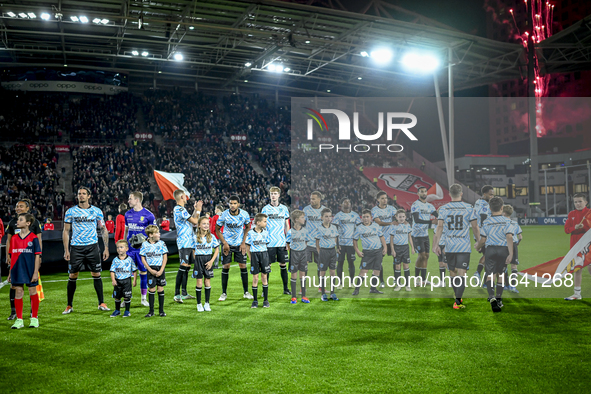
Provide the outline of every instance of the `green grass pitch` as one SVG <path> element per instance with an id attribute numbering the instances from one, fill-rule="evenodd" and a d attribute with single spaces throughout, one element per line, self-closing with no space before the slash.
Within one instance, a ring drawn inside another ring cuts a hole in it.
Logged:
<path id="1" fill-rule="evenodd" d="M 40 329 L 9 330 L 11 323 L 4 320 L 9 311 L 7 286 L 0 290 L 0 341 L 1 345 L 0 382 L 1 392 L 125 393 L 268 392 L 360 393 L 365 392 L 459 392 L 533 393 L 544 392 L 577 393 L 586 392 L 590 380 L 591 340 L 591 303 L 585 299 L 579 302 L 566 302 L 561 298 L 572 294 L 572 289 L 553 289 L 552 298 L 506 297 L 502 313 L 493 314 L 481 290 L 473 290 L 479 298 L 465 297 L 466 310 L 452 310 L 451 289 L 442 289 L 440 298 L 394 298 L 370 299 L 366 291 L 358 298 L 344 297 L 338 302 L 321 302 L 314 292 L 311 304 L 290 305 L 288 296 L 282 295 L 279 274 L 275 264 L 270 289 L 271 308 L 250 310 L 250 301 L 242 298 L 238 268 L 231 268 L 228 301 L 217 302 L 220 292 L 220 270 L 215 271 L 212 289 L 212 313 L 197 313 L 194 299 L 180 305 L 172 301 L 175 273 L 168 273 L 166 292 L 166 317 L 143 318 L 148 309 L 139 305 L 139 285 L 134 291 L 130 318 L 108 318 L 110 312 L 98 312 L 92 280 L 79 280 L 72 314 L 63 316 L 66 298 L 66 274 L 43 275 L 46 300 L 40 304 Z M 568 239 L 561 226 L 524 227 L 524 240 L 520 248 L 521 267 L 529 267 L 566 254 Z M 585 269 L 582 296 L 591 298 L 591 279 Z M 113 309 L 110 281 L 104 278 L 107 304 Z M 429 261 L 430 273 L 437 274 L 437 258 L 432 255 Z M 470 273 L 474 272 L 480 254 L 473 253 Z M 384 264 L 388 276 L 392 273 L 391 258 L 386 258 Z M 179 262 L 172 258 L 168 271 L 176 271 Z M 84 271 L 79 278 L 89 278 L 90 274 Z M 29 299 L 25 296 L 25 312 L 29 307 Z M 194 280 L 190 279 L 189 289 L 194 289 Z"/>

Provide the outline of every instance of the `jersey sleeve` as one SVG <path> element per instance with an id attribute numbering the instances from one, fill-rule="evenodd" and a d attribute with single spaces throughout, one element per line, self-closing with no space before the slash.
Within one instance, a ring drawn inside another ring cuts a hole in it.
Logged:
<path id="1" fill-rule="evenodd" d="M 286 220 L 290 218 L 290 214 L 288 208 L 285 206 L 283 206 L 284 219 Z"/>
<path id="2" fill-rule="evenodd" d="M 443 221 L 445 224 L 445 221 L 447 217 L 448 211 L 446 207 L 444 206 L 443 206 L 439 208 L 438 220 L 441 221 Z"/>
<path id="3" fill-rule="evenodd" d="M 317 229 L 315 229 L 313 230 L 311 235 L 312 239 L 319 239 L 321 238 L 321 234 L 319 230 Z"/>
<path id="4" fill-rule="evenodd" d="M 42 253 L 41 248 L 39 241 L 39 240 L 36 236 L 33 240 L 33 250 L 35 255 L 39 255 Z"/>
<path id="5" fill-rule="evenodd" d="M 111 272 L 115 272 L 118 264 L 117 258 L 115 259 L 114 259 L 111 265 L 110 270 Z"/>
<path id="6" fill-rule="evenodd" d="M 67 223 L 72 223 L 72 216 L 71 211 L 69 208 L 66 212 L 64 219 L 64 222 Z"/>
<path id="7" fill-rule="evenodd" d="M 152 212 L 149 212 L 148 221 L 150 225 L 157 225 L 155 216 L 154 215 Z"/>
<path id="8" fill-rule="evenodd" d="M 131 266 L 132 272 L 134 272 L 138 270 L 134 260 L 130 258 L 131 262 Z"/>
<path id="9" fill-rule="evenodd" d="M 220 244 L 219 240 L 217 238 L 213 237 L 212 238 L 212 246 L 213 248 L 217 248 Z M 166 253 L 168 253 L 168 250 L 166 250 Z"/>
<path id="10" fill-rule="evenodd" d="M 217 221 L 216 220 L 216 225 L 220 227 L 224 226 L 225 222 L 225 212 L 223 212 L 223 213 L 219 215 Z"/>
<path id="11" fill-rule="evenodd" d="M 360 237 L 360 233 L 358 229 L 358 227 L 356 227 L 354 233 L 352 237 L 353 239 L 358 240 Z"/>
<path id="12" fill-rule="evenodd" d="M 243 221 L 244 225 L 248 225 L 250 222 L 250 218 L 249 214 L 245 211 L 243 211 Z"/>
<path id="13" fill-rule="evenodd" d="M 247 235 L 246 239 L 245 244 L 250 245 L 251 245 L 252 241 L 252 232 L 249 231 L 247 234 Z"/>
<path id="14" fill-rule="evenodd" d="M 411 207 L 411 213 L 419 212 L 419 209 L 417 204 L 415 203 L 413 203 Z"/>
<path id="15" fill-rule="evenodd" d="M 390 225 L 385 231 L 383 230 L 382 230 L 381 226 L 380 226 L 377 231 L 379 237 L 385 237 L 387 233 L 388 234 L 390 230 L 389 229 Z"/>
<path id="16" fill-rule="evenodd" d="M 142 245 L 140 249 L 140 253 L 139 251 L 140 256 L 145 256 L 146 250 L 145 246 L 146 242 L 145 242 L 143 243 L 142 244 Z"/>
<path id="17" fill-rule="evenodd" d="M 471 209 L 467 208 L 468 210 L 468 221 L 471 222 L 475 220 L 477 221 L 478 219 L 478 217 L 474 209 Z"/>
<path id="18" fill-rule="evenodd" d="M 42 234 L 42 227 L 40 222 L 36 219 L 35 219 L 34 223 L 33 221 L 31 232 L 36 235 Z"/>
<path id="19" fill-rule="evenodd" d="M 179 213 L 182 219 L 187 220 L 191 217 L 188 212 L 185 208 L 181 208 L 180 210 L 179 208 Z"/>
<path id="20" fill-rule="evenodd" d="M 481 237 L 487 237 L 487 227 L 485 222 L 483 222 L 481 227 L 480 232 Z"/>
<path id="21" fill-rule="evenodd" d="M 288 231 L 286 235 L 286 243 L 291 243 L 291 229 L 289 230 Z"/>
<path id="22" fill-rule="evenodd" d="M 97 214 L 97 227 L 103 227 L 105 223 L 104 219 L 104 215 L 101 209 L 96 208 Z"/>

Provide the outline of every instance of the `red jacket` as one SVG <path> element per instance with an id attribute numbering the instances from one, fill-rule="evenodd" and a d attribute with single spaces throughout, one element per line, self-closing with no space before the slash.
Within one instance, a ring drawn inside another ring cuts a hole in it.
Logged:
<path id="1" fill-rule="evenodd" d="M 49 231 L 54 230 L 54 224 L 52 223 L 45 223 L 44 226 L 43 230 L 45 231 Z"/>
<path id="2" fill-rule="evenodd" d="M 210 217 L 210 231 L 219 241 L 219 239 L 216 233 L 216 223 L 219 217 L 219 215 L 215 215 L 212 217 Z M 223 234 L 223 225 L 220 230 Z"/>
<path id="3" fill-rule="evenodd" d="M 164 231 L 170 231 L 170 221 L 168 219 L 161 221 L 161 229 Z"/>
<path id="4" fill-rule="evenodd" d="M 124 215 L 120 214 L 116 217 L 115 239 L 115 242 L 124 238 L 125 232 L 125 219 Z"/>
<path id="5" fill-rule="evenodd" d="M 110 234 L 114 233 L 115 224 L 112 220 L 108 220 L 105 222 L 105 226 L 109 234 Z"/>
<path id="6" fill-rule="evenodd" d="M 589 220 L 585 220 L 583 223 L 583 228 L 579 229 L 575 229 L 575 225 L 580 224 L 583 220 L 586 215 L 590 212 L 590 208 L 584 207 L 582 211 L 575 210 L 571 211 L 568 215 L 568 217 L 565 223 L 565 231 L 567 234 L 571 234 L 570 241 L 570 247 L 572 248 L 582 237 L 584 233 L 590 229 L 589 224 L 590 226 Z"/>
<path id="7" fill-rule="evenodd" d="M 0 221 L 0 239 L 4 236 L 5 232 L 4 224 L 1 218 Z"/>

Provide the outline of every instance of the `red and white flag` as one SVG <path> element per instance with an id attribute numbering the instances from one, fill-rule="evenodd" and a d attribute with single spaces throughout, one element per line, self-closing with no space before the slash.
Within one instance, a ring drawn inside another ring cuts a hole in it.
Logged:
<path id="1" fill-rule="evenodd" d="M 154 176 L 157 183 L 163 196 L 164 200 L 174 199 L 173 193 L 178 189 L 182 190 L 186 193 L 187 197 L 190 197 L 190 193 L 184 186 L 184 174 L 180 173 L 170 173 L 154 170 Z"/>
<path id="2" fill-rule="evenodd" d="M 438 183 L 434 183 L 428 190 L 428 194 L 426 200 L 428 202 L 430 202 L 443 199 L 444 197 L 443 189 L 441 187 Z"/>

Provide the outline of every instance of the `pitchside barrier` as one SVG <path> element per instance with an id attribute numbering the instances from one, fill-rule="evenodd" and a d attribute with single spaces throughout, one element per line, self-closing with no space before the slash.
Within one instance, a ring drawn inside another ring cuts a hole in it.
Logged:
<path id="1" fill-rule="evenodd" d="M 557 217 L 546 217 L 524 218 L 519 218 L 519 224 L 522 225 L 560 225 L 564 226 L 568 217 L 566 216 L 561 216 Z"/>

